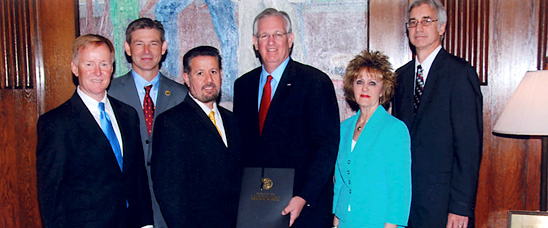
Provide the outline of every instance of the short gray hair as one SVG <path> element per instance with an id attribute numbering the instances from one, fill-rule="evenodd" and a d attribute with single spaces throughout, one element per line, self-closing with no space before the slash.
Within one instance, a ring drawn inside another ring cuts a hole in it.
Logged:
<path id="1" fill-rule="evenodd" d="M 256 36 L 258 35 L 258 21 L 266 17 L 271 16 L 277 16 L 282 17 L 282 18 L 285 22 L 285 32 L 290 33 L 292 32 L 292 26 L 291 21 L 288 14 L 287 13 L 283 11 L 279 11 L 273 8 L 267 8 L 255 17 L 253 24 L 253 35 Z"/>
<path id="2" fill-rule="evenodd" d="M 447 15 L 445 7 L 443 6 L 439 0 L 414 0 L 409 6 L 407 13 L 407 20 L 409 20 L 409 16 L 412 9 L 419 6 L 424 4 L 428 4 L 432 10 L 433 9 L 436 13 L 438 18 L 438 29 L 440 28 L 442 24 L 446 24 L 447 22 Z"/>

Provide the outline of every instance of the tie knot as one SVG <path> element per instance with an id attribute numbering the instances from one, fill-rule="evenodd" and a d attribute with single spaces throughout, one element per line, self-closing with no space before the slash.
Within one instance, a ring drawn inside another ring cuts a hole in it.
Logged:
<path id="1" fill-rule="evenodd" d="M 149 85 L 144 87 L 146 95 L 147 93 L 148 95 L 152 87 L 152 85 Z"/>
<path id="2" fill-rule="evenodd" d="M 210 113 L 208 115 L 209 118 L 216 127 L 217 127 L 216 124 L 215 116 L 214 111 L 210 111 Z"/>
<path id="3" fill-rule="evenodd" d="M 267 78 L 267 83 L 269 83 L 272 79 L 273 77 L 270 75 L 268 75 Z"/>
<path id="4" fill-rule="evenodd" d="M 98 106 L 100 111 L 105 111 L 105 106 L 104 102 L 99 102 L 99 105 Z"/>

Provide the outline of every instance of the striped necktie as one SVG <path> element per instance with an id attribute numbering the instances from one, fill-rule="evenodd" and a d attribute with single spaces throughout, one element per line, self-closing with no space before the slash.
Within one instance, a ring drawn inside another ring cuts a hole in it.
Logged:
<path id="1" fill-rule="evenodd" d="M 419 104 L 420 104 L 420 100 L 423 93 L 424 85 L 423 70 L 421 65 L 418 65 L 415 79 L 414 101 L 414 111 L 416 114 Z"/>

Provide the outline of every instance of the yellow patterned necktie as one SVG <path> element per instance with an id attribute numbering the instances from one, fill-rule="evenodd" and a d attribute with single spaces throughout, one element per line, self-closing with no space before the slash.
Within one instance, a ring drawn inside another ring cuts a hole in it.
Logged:
<path id="1" fill-rule="evenodd" d="M 215 126 L 220 136 L 221 135 L 222 135 L 219 129 L 216 124 L 215 118 L 215 114 L 214 111 L 210 111 L 209 115 L 208 116 Z"/>

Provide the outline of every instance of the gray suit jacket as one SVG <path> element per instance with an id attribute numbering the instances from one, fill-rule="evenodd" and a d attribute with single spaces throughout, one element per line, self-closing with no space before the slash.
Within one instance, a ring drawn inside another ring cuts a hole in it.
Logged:
<path id="1" fill-rule="evenodd" d="M 161 228 L 166 227 L 165 222 L 160 212 L 158 204 L 154 195 L 150 173 L 150 162 L 152 149 L 151 145 L 152 137 L 149 137 L 141 104 L 135 84 L 134 80 L 130 72 L 123 76 L 113 79 L 110 85 L 108 92 L 109 95 L 127 104 L 135 109 L 138 113 L 140 124 L 140 132 L 141 136 L 145 162 L 148 178 L 149 186 L 152 198 L 152 203 L 153 207 L 155 228 L 157 227 Z M 186 96 L 188 91 L 187 87 L 172 80 L 160 73 L 160 78 L 158 95 L 155 106 L 154 120 L 160 114 L 182 102 Z"/>

